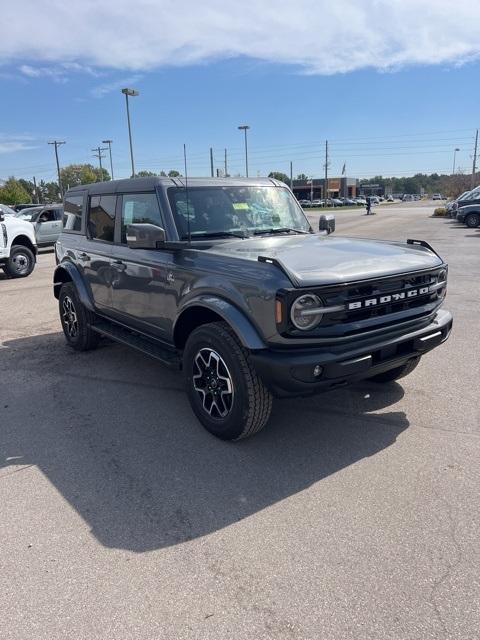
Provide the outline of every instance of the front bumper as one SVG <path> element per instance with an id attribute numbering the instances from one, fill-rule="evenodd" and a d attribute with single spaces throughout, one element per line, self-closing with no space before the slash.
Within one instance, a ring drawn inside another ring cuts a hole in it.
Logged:
<path id="1" fill-rule="evenodd" d="M 396 368 L 429 351 L 448 339 L 453 323 L 451 312 L 439 310 L 430 324 L 418 330 L 391 338 L 385 337 L 365 346 L 352 345 L 337 347 L 330 346 L 312 349 L 295 349 L 284 351 L 263 350 L 251 353 L 250 358 L 258 374 L 269 389 L 279 397 L 309 395 L 341 386 Z M 321 367 L 320 375 L 314 376 L 315 367 Z"/>

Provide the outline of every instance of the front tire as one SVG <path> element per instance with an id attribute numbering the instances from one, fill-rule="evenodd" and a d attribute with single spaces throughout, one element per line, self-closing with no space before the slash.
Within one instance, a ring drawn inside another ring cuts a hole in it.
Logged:
<path id="1" fill-rule="evenodd" d="M 467 217 L 465 221 L 467 227 L 471 228 L 475 228 L 479 226 L 480 224 L 480 214 L 476 213 L 472 213 L 467 216 Z"/>
<path id="2" fill-rule="evenodd" d="M 183 357 L 183 367 L 187 394 L 193 411 L 201 423 L 210 433 L 223 440 L 238 440 L 255 434 L 265 426 L 271 413 L 272 397 L 250 363 L 247 350 L 241 345 L 232 329 L 224 321 L 200 326 L 192 332 L 187 341 Z"/>
<path id="3" fill-rule="evenodd" d="M 400 379 L 410 374 L 418 365 L 420 361 L 420 356 L 410 360 L 403 365 L 376 375 L 370 378 L 373 382 L 384 383 L 392 382 L 396 380 Z"/>
<path id="4" fill-rule="evenodd" d="M 12 278 L 21 278 L 26 277 L 32 273 L 35 265 L 35 257 L 33 252 L 29 248 L 22 245 L 13 245 L 10 252 L 10 256 L 4 266 L 4 269 L 7 275 Z"/>
<path id="5" fill-rule="evenodd" d="M 78 351 L 86 351 L 96 348 L 99 342 L 100 338 L 99 334 L 92 330 L 91 326 L 94 322 L 95 318 L 95 314 L 90 311 L 81 303 L 74 285 L 70 282 L 62 285 L 59 297 L 59 310 L 62 327 L 66 340 L 69 346 Z"/>

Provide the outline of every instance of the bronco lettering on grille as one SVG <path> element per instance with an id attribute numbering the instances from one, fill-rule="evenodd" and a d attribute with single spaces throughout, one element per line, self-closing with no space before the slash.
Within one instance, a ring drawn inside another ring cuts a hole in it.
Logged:
<path id="1" fill-rule="evenodd" d="M 348 303 L 347 308 L 349 310 L 354 310 L 379 306 L 379 305 L 388 304 L 431 293 L 428 286 L 424 286 L 416 289 L 411 289 L 404 291 L 365 299 L 351 302 Z"/>

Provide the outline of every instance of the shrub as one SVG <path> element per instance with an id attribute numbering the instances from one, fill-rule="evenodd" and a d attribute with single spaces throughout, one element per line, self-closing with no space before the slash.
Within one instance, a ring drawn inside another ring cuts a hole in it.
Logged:
<path id="1" fill-rule="evenodd" d="M 444 207 L 439 207 L 435 209 L 433 215 L 435 217 L 443 217 L 447 215 L 447 209 Z"/>

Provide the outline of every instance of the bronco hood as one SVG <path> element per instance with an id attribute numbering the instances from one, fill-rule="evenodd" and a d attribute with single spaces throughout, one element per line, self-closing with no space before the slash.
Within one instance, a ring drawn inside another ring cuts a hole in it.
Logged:
<path id="1" fill-rule="evenodd" d="M 438 267 L 443 261 L 431 250 L 424 246 L 386 241 L 360 239 L 309 234 L 303 235 L 252 238 L 218 244 L 208 251 L 256 261 L 260 258 L 277 260 L 295 286 L 300 287 L 348 282 Z"/>

